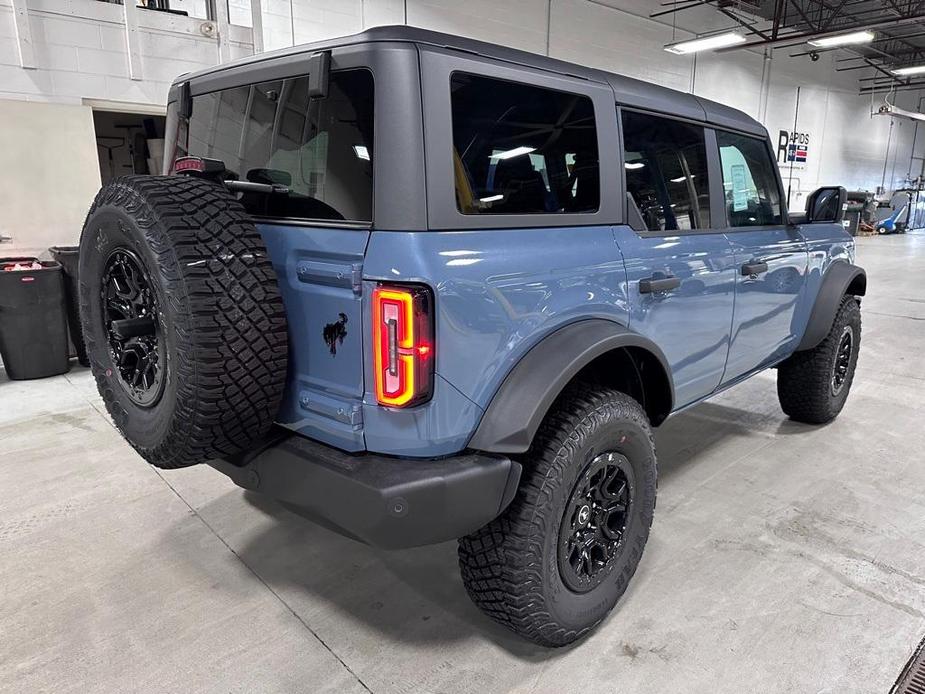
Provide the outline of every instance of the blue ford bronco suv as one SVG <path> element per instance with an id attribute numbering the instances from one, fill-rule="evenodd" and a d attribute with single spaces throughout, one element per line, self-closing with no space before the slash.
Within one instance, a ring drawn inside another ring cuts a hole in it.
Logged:
<path id="1" fill-rule="evenodd" d="M 854 264 L 854 243 L 841 225 L 845 190 L 826 187 L 809 196 L 805 214 L 790 217 L 766 130 L 750 116 L 719 104 L 642 81 L 489 44 L 408 27 L 382 27 L 354 36 L 267 53 L 177 78 L 169 95 L 166 175 L 115 179 L 98 193 L 83 227 L 79 270 L 83 329 L 99 390 L 117 427 L 143 458 L 162 469 L 208 463 L 241 485 L 361 542 L 391 549 L 459 539 L 459 564 L 468 594 L 486 614 L 540 645 L 559 646 L 579 638 L 604 619 L 626 589 L 646 545 L 656 500 L 656 458 L 652 432 L 664 419 L 765 369 L 776 367 L 781 408 L 795 421 L 823 424 L 837 416 L 849 394 L 858 354 L 865 272 Z"/>

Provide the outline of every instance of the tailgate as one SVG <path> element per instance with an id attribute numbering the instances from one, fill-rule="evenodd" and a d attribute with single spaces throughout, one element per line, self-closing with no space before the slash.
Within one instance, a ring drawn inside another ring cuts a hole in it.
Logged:
<path id="1" fill-rule="evenodd" d="M 369 230 L 313 227 L 278 224 L 258 224 L 277 275 L 287 315 L 289 334 L 289 371 L 286 390 L 277 421 L 289 429 L 348 451 L 365 450 L 362 421 L 362 403 L 364 388 L 362 289 L 362 263 L 369 236 Z"/>

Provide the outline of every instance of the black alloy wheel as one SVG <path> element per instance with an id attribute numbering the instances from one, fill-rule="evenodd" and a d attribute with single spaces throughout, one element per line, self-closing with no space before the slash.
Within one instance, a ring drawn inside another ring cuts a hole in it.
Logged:
<path id="1" fill-rule="evenodd" d="M 847 380 L 851 363 L 852 353 L 854 346 L 854 335 L 851 325 L 846 325 L 843 331 L 836 351 L 831 380 L 831 389 L 833 397 L 839 395 Z"/>
<path id="2" fill-rule="evenodd" d="M 652 522 L 656 498 L 657 464 L 650 421 L 641 403 L 628 395 L 592 382 L 576 381 L 562 393 L 542 423 L 528 452 L 518 457 L 523 469 L 515 498 L 499 517 L 459 541 L 460 570 L 467 592 L 478 607 L 495 620 L 536 643 L 554 648 L 580 639 L 604 619 L 625 592 L 642 556 Z"/>
<path id="3" fill-rule="evenodd" d="M 102 315 L 110 353 L 120 383 L 132 401 L 142 407 L 150 407 L 157 403 L 163 391 L 167 364 L 164 359 L 164 345 L 159 322 L 157 301 L 151 281 L 143 265 L 135 253 L 125 248 L 118 248 L 111 253 L 105 263 L 101 286 Z"/>
<path id="4" fill-rule="evenodd" d="M 558 557 L 560 574 L 566 586 L 577 593 L 585 593 L 599 585 L 612 571 L 623 548 L 634 496 L 634 475 L 628 460 L 619 453 L 609 451 L 600 454 L 589 462 L 576 484 L 567 503 L 560 527 Z"/>

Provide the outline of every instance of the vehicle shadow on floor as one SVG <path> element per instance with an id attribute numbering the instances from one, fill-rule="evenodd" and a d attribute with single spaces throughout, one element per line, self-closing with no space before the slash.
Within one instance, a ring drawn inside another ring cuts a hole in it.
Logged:
<path id="1" fill-rule="evenodd" d="M 273 519 L 236 551 L 241 559 L 311 625 L 320 619 L 333 631 L 371 630 L 382 643 L 456 643 L 467 640 L 487 638 L 512 655 L 527 661 L 541 661 L 565 655 L 570 649 L 546 649 L 525 641 L 483 615 L 469 600 L 459 576 L 455 542 L 398 551 L 378 550 L 340 536 L 286 510 L 278 504 L 255 493 L 245 492 L 244 497 L 249 506 Z M 713 448 L 730 436 L 754 435 L 755 418 L 762 419 L 761 434 L 767 435 L 796 433 L 807 428 L 779 417 L 775 421 L 762 415 L 722 405 L 706 403 L 670 419 L 658 433 L 660 474 L 667 476 L 684 467 L 704 460 Z M 330 609 L 347 617 L 347 621 L 327 619 Z M 619 622 L 620 604 L 604 624 Z M 624 600 L 631 599 L 635 587 L 632 583 Z M 213 503 L 226 503 L 225 497 Z"/>
<path id="2" fill-rule="evenodd" d="M 713 402 L 705 402 L 672 417 L 656 430 L 655 437 L 660 479 L 665 479 L 684 468 L 705 460 L 716 449 L 731 438 L 736 437 L 768 440 L 778 436 L 802 435 L 820 427 L 792 421 L 779 411 L 771 415 L 752 410 L 746 410 Z"/>
<path id="3" fill-rule="evenodd" d="M 516 657 L 529 661 L 540 661 L 565 653 L 568 649 L 553 651 L 527 642 L 482 614 L 469 600 L 459 575 L 455 542 L 402 550 L 378 550 L 328 530 L 287 510 L 274 501 L 252 492 L 244 492 L 244 499 L 252 508 L 270 517 L 273 521 L 236 551 L 241 560 L 287 602 L 291 608 L 311 625 L 324 615 L 321 621 L 332 624 L 327 613 L 333 611 L 347 617 L 334 620 L 334 630 L 348 632 L 353 642 L 356 630 L 374 632 L 374 639 L 381 644 L 447 644 L 474 639 L 487 638 Z M 334 636 L 329 632 L 321 635 L 326 641 Z"/>

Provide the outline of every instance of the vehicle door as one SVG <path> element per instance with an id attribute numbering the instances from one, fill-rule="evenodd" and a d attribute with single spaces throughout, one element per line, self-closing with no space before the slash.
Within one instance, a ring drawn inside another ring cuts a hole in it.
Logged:
<path id="1" fill-rule="evenodd" d="M 785 357 L 793 347 L 800 331 L 794 323 L 801 295 L 805 291 L 808 256 L 806 243 L 797 226 L 788 224 L 776 167 L 766 139 L 718 129 L 716 135 L 723 184 L 724 222 L 728 224 L 727 236 L 736 256 L 736 291 L 730 350 L 723 382 L 728 383 Z"/>
<path id="2" fill-rule="evenodd" d="M 722 227 L 714 223 L 716 205 L 711 203 L 711 189 L 715 199 L 720 187 L 715 161 L 706 154 L 715 145 L 712 132 L 701 124 L 621 108 L 623 163 L 627 194 L 628 224 L 614 227 L 615 238 L 625 260 L 631 309 L 630 328 L 652 339 L 662 349 L 671 367 L 674 382 L 676 407 L 682 407 L 712 393 L 721 382 L 729 346 L 736 270 L 734 253 Z"/>

